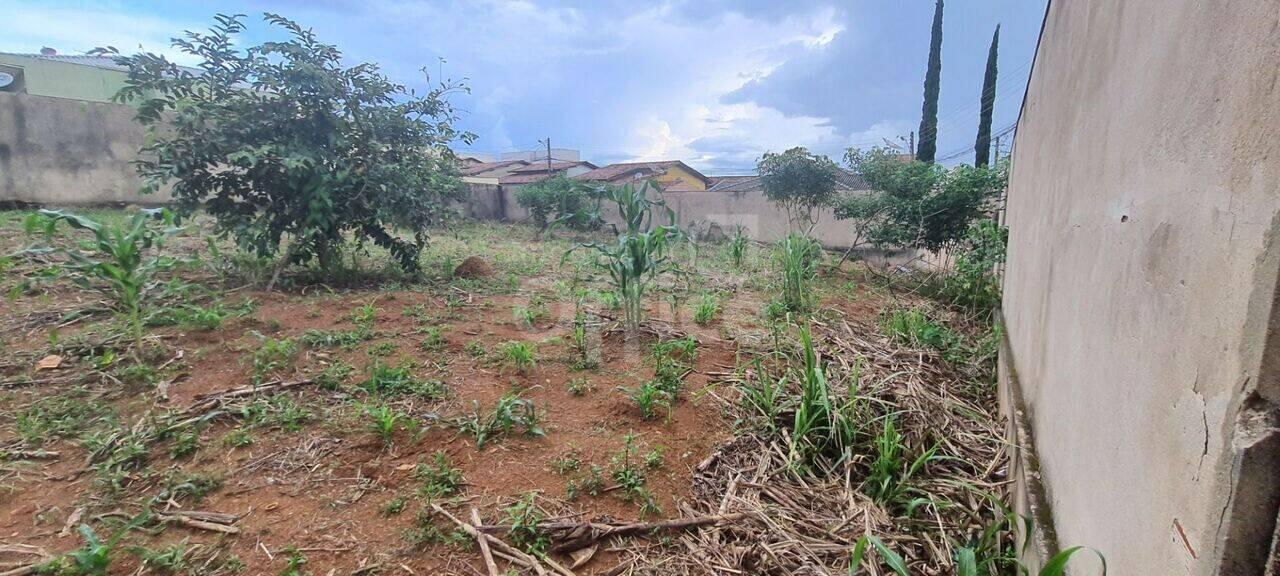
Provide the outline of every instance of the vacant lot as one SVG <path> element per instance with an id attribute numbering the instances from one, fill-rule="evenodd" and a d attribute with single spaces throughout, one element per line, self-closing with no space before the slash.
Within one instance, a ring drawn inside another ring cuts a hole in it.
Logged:
<path id="1" fill-rule="evenodd" d="M 76 282 L 63 252 L 23 250 L 29 246 L 70 247 L 91 237 L 69 228 L 23 230 L 27 212 L 0 213 L 3 290 L 0 373 L 0 571 L 29 567 L 68 573 L 99 556 L 110 574 L 486 574 L 488 569 L 476 538 L 447 515 L 469 523 L 474 509 L 500 572 L 844 574 L 862 538 L 864 569 L 887 572 L 899 558 L 917 574 L 954 574 L 957 558 L 971 553 L 992 574 L 1012 569 L 1001 497 L 1006 465 L 989 369 L 996 344 L 988 325 L 909 291 L 918 279 L 826 263 L 809 283 L 814 305 L 792 314 L 777 303 L 785 282 L 771 246 L 675 243 L 670 252 L 682 272 L 662 275 L 646 298 L 647 320 L 639 331 L 623 331 L 619 299 L 578 242 L 598 238 L 473 222 L 435 231 L 418 277 L 403 276 L 378 249 L 346 253 L 338 273 L 288 272 L 266 293 L 274 265 L 238 253 L 197 218 L 158 250 L 171 257 L 147 288 L 139 342 L 115 302 Z M 93 211 L 96 221 L 125 222 L 124 211 Z"/>

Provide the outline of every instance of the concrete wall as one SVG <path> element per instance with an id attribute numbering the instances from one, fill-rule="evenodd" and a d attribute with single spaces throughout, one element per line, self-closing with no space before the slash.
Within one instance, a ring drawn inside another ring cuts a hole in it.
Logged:
<path id="1" fill-rule="evenodd" d="M 1280 508 L 1280 357 L 1280 346 L 1267 332 L 1280 333 L 1275 306 L 1280 249 L 1280 4 L 1274 0 L 1208 2 L 1053 0 L 1049 7 L 1017 133 L 1008 196 L 1009 251 L 1003 304 L 1008 345 L 1000 361 L 1006 411 L 1021 411 L 1024 445 L 1037 451 L 1018 455 L 1020 510 L 1035 513 L 1043 531 L 1063 546 L 1090 545 L 1104 552 L 1113 575 L 1261 574 Z M 1077 574 L 1093 574 L 1081 560 Z"/>
<path id="2" fill-rule="evenodd" d="M 725 234 L 732 234 L 736 226 L 742 226 L 748 237 L 761 242 L 775 242 L 788 234 L 788 221 L 786 213 L 766 198 L 759 189 L 745 192 L 668 192 L 662 196 L 676 214 L 678 225 L 687 230 L 706 229 L 708 224 L 716 223 Z M 852 240 L 849 223 L 836 220 L 830 209 L 821 211 L 812 235 L 830 249 L 847 248 Z M 515 199 L 517 186 L 503 186 L 503 211 L 508 221 L 517 222 L 529 217 L 528 211 L 518 205 Z M 606 206 L 605 220 L 622 224 Z"/>
<path id="3" fill-rule="evenodd" d="M 126 106 L 29 95 L 0 93 L 0 200 L 56 204 L 75 204 L 119 202 L 158 203 L 168 201 L 167 194 L 142 195 L 138 193 L 141 183 L 131 164 L 144 140 L 145 129 L 134 120 L 134 108 Z"/>

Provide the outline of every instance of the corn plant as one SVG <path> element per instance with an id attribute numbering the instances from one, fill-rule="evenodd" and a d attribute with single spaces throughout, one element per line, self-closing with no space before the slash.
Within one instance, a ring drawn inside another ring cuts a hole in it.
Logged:
<path id="1" fill-rule="evenodd" d="M 536 366 L 535 353 L 535 348 L 533 344 L 526 342 L 514 341 L 502 344 L 499 349 L 499 353 L 505 363 L 510 367 L 514 369 L 516 373 L 523 375 Z"/>
<path id="2" fill-rule="evenodd" d="M 599 367 L 598 355 L 592 347 L 585 314 L 580 309 L 575 314 L 570 334 L 570 338 L 575 358 L 572 366 L 576 369 L 593 370 Z"/>
<path id="3" fill-rule="evenodd" d="M 522 428 L 525 435 L 537 437 L 545 436 L 545 431 L 541 425 L 543 417 L 531 400 L 520 398 L 517 394 L 509 393 L 499 399 L 492 412 L 481 415 L 477 404 L 473 403 L 473 409 L 471 414 L 460 419 L 457 425 L 462 432 L 472 435 L 476 440 L 476 450 L 482 449 L 489 440 L 509 434 L 518 427 Z"/>
<path id="4" fill-rule="evenodd" d="M 737 226 L 733 235 L 728 244 L 730 258 L 735 268 L 741 269 L 745 258 L 747 248 L 749 244 L 749 238 L 745 235 L 743 226 Z"/>
<path id="5" fill-rule="evenodd" d="M 93 241 L 74 248 L 32 248 L 36 252 L 62 252 L 71 260 L 67 267 L 78 284 L 99 289 L 115 301 L 115 305 L 125 319 L 136 348 L 140 348 L 143 328 L 143 314 L 148 290 L 156 273 L 173 265 L 175 259 L 147 253 L 153 249 L 161 248 L 165 239 L 181 230 L 174 226 L 174 216 L 166 209 L 149 209 L 136 212 L 126 225 L 106 225 L 82 216 L 62 211 L 42 210 L 27 221 L 26 226 L 29 231 L 43 226 L 47 238 L 58 222 L 65 222 L 74 229 L 87 230 L 94 235 Z"/>
<path id="6" fill-rule="evenodd" d="M 780 241 L 774 254 L 780 268 L 781 298 L 782 305 L 789 311 L 800 312 L 808 309 L 812 304 L 812 283 L 816 275 L 821 255 L 821 246 L 811 237 L 792 234 Z"/>
<path id="7" fill-rule="evenodd" d="M 619 232 L 616 242 L 610 244 L 598 243 L 582 244 L 576 247 L 593 250 L 595 254 L 595 266 L 607 272 L 615 292 L 620 296 L 624 310 L 624 326 L 629 333 L 635 333 L 644 319 L 644 297 L 651 284 L 662 274 L 675 268 L 668 251 L 668 243 L 682 234 L 674 224 L 674 213 L 662 200 L 651 200 L 646 196 L 651 186 L 647 182 L 637 189 L 630 184 L 609 189 L 607 197 L 616 204 L 618 213 L 624 223 L 625 230 Z M 669 225 L 653 226 L 653 215 L 655 211 L 666 214 Z"/>
<path id="8" fill-rule="evenodd" d="M 385 404 L 379 404 L 365 407 L 364 411 L 370 421 L 369 427 L 381 440 L 385 446 L 390 447 L 393 442 L 394 435 L 397 429 L 411 429 L 415 427 L 405 414 Z"/>
<path id="9" fill-rule="evenodd" d="M 672 399 L 672 395 L 664 389 L 662 385 L 656 381 L 647 381 L 634 388 L 618 387 L 620 391 L 634 402 L 640 411 L 642 418 L 648 420 L 657 416 L 659 408 L 666 409 L 669 416 Z"/>

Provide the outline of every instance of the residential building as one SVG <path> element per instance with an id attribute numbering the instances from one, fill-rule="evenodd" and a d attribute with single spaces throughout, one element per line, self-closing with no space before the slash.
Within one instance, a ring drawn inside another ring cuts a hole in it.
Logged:
<path id="1" fill-rule="evenodd" d="M 589 172 L 597 168 L 593 163 L 582 161 L 564 161 L 552 160 L 549 164 L 544 157 L 543 161 L 527 162 L 520 160 L 523 165 L 512 167 L 505 176 L 499 177 L 499 182 L 505 186 L 517 186 L 536 182 L 558 175 L 573 178 Z"/>
<path id="2" fill-rule="evenodd" d="M 128 70 L 115 62 L 113 56 L 61 55 L 50 49 L 46 49 L 42 54 L 0 53 L 0 72 L 13 77 L 13 81 L 4 86 L 0 86 L 0 92 L 35 95 L 93 102 L 112 102 L 112 98 L 125 84 Z"/>
<path id="3" fill-rule="evenodd" d="M 707 189 L 710 182 L 709 178 L 681 161 L 680 160 L 611 164 L 574 177 L 581 181 L 605 183 L 619 185 L 630 182 L 655 181 L 664 192 L 682 192 L 703 191 Z"/>

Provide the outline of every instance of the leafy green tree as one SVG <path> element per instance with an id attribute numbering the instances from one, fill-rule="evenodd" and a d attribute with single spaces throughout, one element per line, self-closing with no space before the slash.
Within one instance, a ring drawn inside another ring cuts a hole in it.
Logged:
<path id="1" fill-rule="evenodd" d="M 919 128 L 919 143 L 917 153 L 917 160 L 931 164 L 935 159 L 937 144 L 937 120 L 940 85 L 943 6 L 943 0 L 937 0 L 934 13 L 929 54 L 924 86 L 924 99 L 921 122 Z"/>
<path id="2" fill-rule="evenodd" d="M 867 241 L 878 247 L 924 248 L 935 252 L 961 239 L 972 223 L 990 209 L 1002 190 L 1007 177 L 1007 171 L 1004 162 L 992 167 L 958 166 L 949 170 L 935 164 L 917 161 L 904 163 L 900 156 L 887 149 L 875 148 L 867 151 L 851 149 L 845 157 L 855 174 L 862 177 L 872 191 L 851 194 L 834 203 L 836 218 L 854 221 L 855 228 L 862 231 Z"/>
<path id="3" fill-rule="evenodd" d="M 202 207 L 215 218 L 219 234 L 234 236 L 240 246 L 261 256 L 276 256 L 286 234 L 293 239 L 279 265 L 316 261 L 326 270 L 336 261 L 345 237 L 369 241 L 388 250 L 406 270 L 416 270 L 418 253 L 427 241 L 426 228 L 451 216 L 450 203 L 466 194 L 448 143 L 455 140 L 471 143 L 474 135 L 454 129 L 457 118 L 448 96 L 467 89 L 463 84 L 444 80 L 421 96 L 390 80 L 372 63 L 343 67 L 338 47 L 320 42 L 313 32 L 281 16 L 267 13 L 263 20 L 287 33 L 284 40 L 251 45 L 242 37 L 244 15 L 217 15 L 215 25 L 206 33 L 192 32 L 172 41 L 175 48 L 200 60 L 194 73 L 153 52 L 122 56 L 111 46 L 94 52 L 117 56 L 117 62 L 129 68 L 126 84 L 115 97 L 119 101 L 137 103 L 137 119 L 151 129 L 136 166 L 150 191 L 170 183 L 176 206 L 183 213 Z M 402 227 L 412 239 L 395 234 Z"/>
<path id="4" fill-rule="evenodd" d="M 991 132 L 997 77 L 997 58 L 1000 26 L 997 24 L 989 50 L 980 102 L 980 113 L 979 126 L 975 144 L 975 166 L 981 167 L 989 165 L 991 143 Z"/>
<path id="5" fill-rule="evenodd" d="M 517 203 L 528 210 L 535 223 L 542 231 L 560 224 L 576 230 L 596 230 L 604 224 L 600 214 L 600 202 L 604 193 L 603 189 L 559 175 L 522 187 L 516 193 Z"/>
<path id="6" fill-rule="evenodd" d="M 765 153 L 756 165 L 763 184 L 764 195 L 787 212 L 790 226 L 795 230 L 802 225 L 806 226 L 800 231 L 807 234 L 816 222 L 815 209 L 829 205 L 834 198 L 840 169 L 835 163 L 825 156 L 813 154 L 803 147 L 796 147 L 781 153 Z"/>

